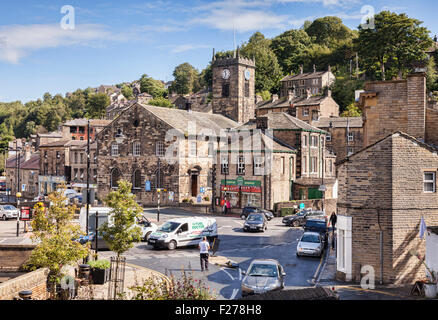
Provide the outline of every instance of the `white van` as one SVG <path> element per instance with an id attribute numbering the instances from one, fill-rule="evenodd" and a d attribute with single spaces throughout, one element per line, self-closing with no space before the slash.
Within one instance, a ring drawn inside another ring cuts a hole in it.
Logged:
<path id="1" fill-rule="evenodd" d="M 216 220 L 212 218 L 194 217 L 184 218 L 171 219 L 158 228 L 158 230 L 150 235 L 148 240 L 148 244 L 152 245 L 156 248 L 161 247 L 166 247 L 170 250 L 173 250 L 178 247 L 198 245 L 202 238 L 202 237 L 206 236 L 209 242 L 218 237 L 217 226 Z"/>
<path id="2" fill-rule="evenodd" d="M 93 233 L 94 235 L 96 228 L 96 213 L 98 213 L 98 228 L 104 223 L 108 221 L 108 216 L 113 208 L 105 207 L 91 207 L 90 205 L 89 212 L 88 234 Z M 157 225 L 148 221 L 144 216 L 135 224 L 141 228 L 142 236 L 142 241 L 147 241 L 150 235 L 158 229 Z M 80 213 L 79 222 L 81 227 L 81 231 L 85 232 L 86 228 L 86 207 L 82 207 Z M 98 249 L 108 249 L 108 245 L 105 241 L 101 235 L 99 235 L 98 240 Z M 95 241 L 91 241 L 91 246 L 94 250 Z"/>

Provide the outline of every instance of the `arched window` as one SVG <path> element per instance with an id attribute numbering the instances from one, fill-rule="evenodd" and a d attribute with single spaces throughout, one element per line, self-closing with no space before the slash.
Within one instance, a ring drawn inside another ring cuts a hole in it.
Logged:
<path id="1" fill-rule="evenodd" d="M 152 178 L 153 184 L 153 188 L 155 189 L 162 188 L 166 187 L 164 185 L 164 173 L 162 169 L 160 171 L 156 170 Z"/>
<path id="2" fill-rule="evenodd" d="M 141 145 L 140 141 L 136 141 L 134 142 L 133 143 L 133 156 L 140 156 L 141 154 Z"/>
<path id="3" fill-rule="evenodd" d="M 111 188 L 118 188 L 118 182 L 121 178 L 121 173 L 119 169 L 115 168 L 111 171 Z"/>
<path id="4" fill-rule="evenodd" d="M 141 189 L 141 171 L 142 170 L 138 169 L 134 171 L 132 178 L 133 182 L 132 180 L 133 188 L 136 189 Z"/>
<path id="5" fill-rule="evenodd" d="M 115 142 L 114 141 L 111 145 L 111 156 L 118 156 L 119 154 L 119 147 L 117 143 Z"/>

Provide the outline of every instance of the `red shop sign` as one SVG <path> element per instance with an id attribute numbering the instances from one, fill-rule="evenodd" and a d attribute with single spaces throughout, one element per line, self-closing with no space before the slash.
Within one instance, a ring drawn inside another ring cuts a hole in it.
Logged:
<path id="1" fill-rule="evenodd" d="M 261 187 L 246 186 L 242 186 L 241 189 L 242 192 L 253 193 L 261 193 Z"/>
<path id="2" fill-rule="evenodd" d="M 239 192 L 239 186 L 221 185 L 221 191 L 228 191 L 235 192 Z"/>

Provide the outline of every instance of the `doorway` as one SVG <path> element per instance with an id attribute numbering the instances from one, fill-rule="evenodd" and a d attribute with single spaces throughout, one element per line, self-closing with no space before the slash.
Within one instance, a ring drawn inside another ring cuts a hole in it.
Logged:
<path id="1" fill-rule="evenodd" d="M 192 197 L 197 197 L 198 193 L 198 174 L 196 174 L 192 173 L 191 178 L 191 189 Z"/>

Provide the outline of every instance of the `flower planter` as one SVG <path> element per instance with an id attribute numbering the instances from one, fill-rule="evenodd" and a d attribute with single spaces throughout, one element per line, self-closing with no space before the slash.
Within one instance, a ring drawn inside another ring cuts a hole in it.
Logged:
<path id="1" fill-rule="evenodd" d="M 104 284 L 108 281 L 109 275 L 109 269 L 104 269 L 92 268 L 91 271 L 91 276 L 93 284 Z"/>
<path id="2" fill-rule="evenodd" d="M 434 299 L 437 298 L 437 284 L 426 283 L 424 286 L 425 297 L 430 299 Z"/>

